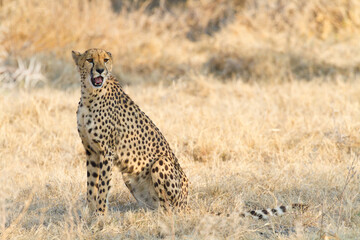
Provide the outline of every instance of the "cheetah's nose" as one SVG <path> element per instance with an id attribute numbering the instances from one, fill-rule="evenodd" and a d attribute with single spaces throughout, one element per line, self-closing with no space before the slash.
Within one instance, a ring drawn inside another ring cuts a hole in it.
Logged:
<path id="1" fill-rule="evenodd" d="M 103 69 L 96 69 L 96 71 L 100 74 L 105 70 Z"/>

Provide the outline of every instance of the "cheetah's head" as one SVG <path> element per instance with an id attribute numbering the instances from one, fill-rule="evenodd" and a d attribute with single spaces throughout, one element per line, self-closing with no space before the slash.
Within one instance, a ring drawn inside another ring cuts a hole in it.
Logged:
<path id="1" fill-rule="evenodd" d="M 90 49 L 81 54 L 80 52 L 72 51 L 72 56 L 77 66 L 81 76 L 81 79 L 85 85 L 89 85 L 92 87 L 97 89 L 102 87 L 106 81 L 112 69 L 112 57 L 111 53 L 101 49 Z"/>

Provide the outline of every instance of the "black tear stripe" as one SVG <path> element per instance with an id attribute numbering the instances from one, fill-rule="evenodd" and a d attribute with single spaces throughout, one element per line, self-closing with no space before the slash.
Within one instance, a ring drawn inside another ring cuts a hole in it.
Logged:
<path id="1" fill-rule="evenodd" d="M 90 75 L 91 79 L 90 79 L 91 81 L 93 77 L 93 73 L 94 63 L 92 63 L 92 67 L 90 71 Z"/>
<path id="2" fill-rule="evenodd" d="M 104 62 L 104 69 L 106 69 L 106 74 L 105 72 L 106 76 L 109 72 L 105 61 Z"/>

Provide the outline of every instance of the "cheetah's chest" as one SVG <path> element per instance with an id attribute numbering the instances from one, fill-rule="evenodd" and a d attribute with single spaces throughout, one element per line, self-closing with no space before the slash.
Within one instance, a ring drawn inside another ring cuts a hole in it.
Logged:
<path id="1" fill-rule="evenodd" d="M 103 146 L 105 142 L 105 137 L 108 141 L 109 132 L 110 134 L 111 129 L 104 125 L 104 120 L 100 112 L 91 111 L 91 108 L 83 106 L 84 107 L 79 107 L 77 115 L 77 119 L 78 131 L 84 145 L 90 146 L 95 152 L 103 151 Z"/>

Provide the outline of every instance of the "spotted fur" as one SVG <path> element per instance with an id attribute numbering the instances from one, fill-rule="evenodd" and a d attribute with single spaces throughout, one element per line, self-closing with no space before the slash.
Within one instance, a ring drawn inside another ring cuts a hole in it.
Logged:
<path id="1" fill-rule="evenodd" d="M 118 167 L 128 188 L 139 204 L 154 210 L 160 206 L 165 209 L 170 208 L 181 209 L 186 206 L 188 193 L 188 180 L 179 163 L 164 136 L 150 119 L 132 100 L 123 90 L 119 83 L 111 73 L 112 65 L 112 57 L 110 53 L 100 49 L 90 49 L 82 54 L 73 51 L 72 55 L 80 73 L 81 79 L 81 96 L 77 113 L 77 121 L 78 131 L 85 149 L 87 160 L 87 201 L 91 212 L 104 213 L 107 208 L 107 200 L 112 174 L 113 165 Z"/>
<path id="2" fill-rule="evenodd" d="M 290 212 L 294 210 L 298 210 L 302 212 L 306 211 L 308 208 L 308 206 L 304 204 L 294 203 L 294 204 L 286 206 L 282 205 L 275 208 L 271 208 L 259 210 L 253 210 L 245 212 L 240 214 L 240 216 L 245 217 L 251 217 L 255 219 L 259 219 L 266 220 L 273 216 L 281 216 L 288 212 Z"/>
<path id="3" fill-rule="evenodd" d="M 86 153 L 87 177 L 87 201 L 91 212 L 102 214 L 107 210 L 107 200 L 112 174 L 112 170 L 114 166 L 118 167 L 123 177 L 125 184 L 139 204 L 154 210 L 160 206 L 164 209 L 183 209 L 187 206 L 188 186 L 188 180 L 171 148 L 163 135 L 150 119 L 132 100 L 123 90 L 119 83 L 111 73 L 112 67 L 112 57 L 110 53 L 100 49 L 90 49 L 82 54 L 73 50 L 72 55 L 80 73 L 81 81 L 81 96 L 77 113 L 77 120 L 78 132 L 80 136 Z M 242 217 L 250 216 L 257 219 L 267 219 L 271 216 L 279 216 L 293 209 L 307 210 L 307 205 L 294 204 L 290 206 L 281 206 L 272 209 L 256 210 L 240 213 Z"/>

